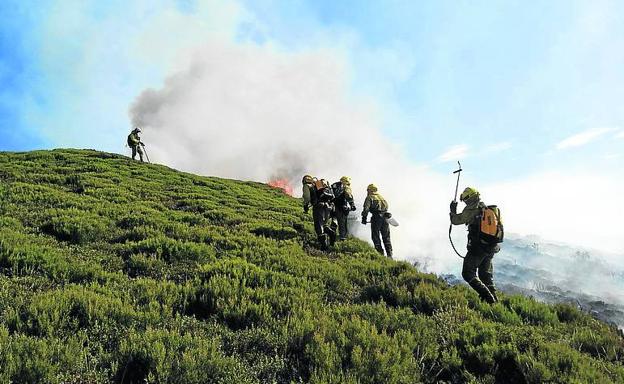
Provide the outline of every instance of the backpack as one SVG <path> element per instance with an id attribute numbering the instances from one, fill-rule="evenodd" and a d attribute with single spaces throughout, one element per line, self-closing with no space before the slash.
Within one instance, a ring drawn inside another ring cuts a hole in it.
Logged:
<path id="1" fill-rule="evenodd" d="M 328 181 L 324 179 L 315 179 L 314 182 L 314 188 L 316 192 L 316 197 L 318 202 L 325 203 L 333 201 L 335 197 L 332 189 Z"/>
<path id="2" fill-rule="evenodd" d="M 483 207 L 479 216 L 480 221 L 479 226 L 479 237 L 482 242 L 493 245 L 503 242 L 504 236 L 504 229 L 499 208 L 495 204 Z"/>
<path id="3" fill-rule="evenodd" d="M 133 141 L 133 134 L 129 134 L 131 135 L 128 135 L 127 139 L 127 143 L 129 147 L 132 147 L 136 145 Z"/>

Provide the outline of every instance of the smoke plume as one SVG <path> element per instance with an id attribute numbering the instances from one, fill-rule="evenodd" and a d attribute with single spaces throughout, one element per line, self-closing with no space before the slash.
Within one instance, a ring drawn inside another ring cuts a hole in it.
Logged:
<path id="1" fill-rule="evenodd" d="M 198 49 L 187 68 L 171 75 L 159 89 L 147 89 L 135 100 L 130 110 L 131 123 L 144 128 L 144 136 L 154 160 L 186 171 L 223 177 L 264 182 L 287 180 L 295 189 L 295 196 L 300 196 L 301 176 L 309 174 L 336 182 L 343 175 L 351 176 L 357 205 L 361 207 L 368 183 L 375 183 L 389 202 L 391 211 L 400 223 L 392 232 L 396 258 L 419 262 L 422 268 L 435 272 L 459 273 L 461 261 L 454 255 L 448 244 L 448 203 L 451 199 L 455 180 L 452 174 L 442 176 L 410 161 L 400 147 L 386 138 L 375 103 L 350 93 L 349 67 L 337 52 L 326 50 L 287 53 L 269 45 L 209 43 Z M 580 241 L 591 246 L 597 243 L 617 249 L 618 227 L 612 223 L 624 213 L 612 217 L 603 209 L 571 209 L 582 199 L 593 201 L 616 201 L 622 185 L 609 186 L 603 179 L 592 178 L 592 185 L 605 187 L 578 190 L 575 176 L 547 175 L 484 187 L 482 196 L 486 202 L 496 202 L 502 207 L 507 231 L 541 235 L 548 238 Z M 455 227 L 453 237 L 460 252 L 465 249 L 465 228 Z M 369 228 L 355 222 L 351 232 L 366 241 L 370 236 Z M 597 213 L 603 225 L 586 225 L 595 221 Z M 462 174 L 462 185 L 470 180 Z"/>
<path id="2" fill-rule="evenodd" d="M 357 205 L 361 208 L 368 183 L 375 183 L 389 202 L 391 210 L 401 225 L 392 232 L 397 258 L 416 260 L 429 270 L 438 271 L 446 270 L 449 263 L 458 264 L 449 251 L 446 235 L 449 220 L 445 214 L 452 192 L 447 190 L 453 180 L 443 180 L 437 175 L 407 160 L 399 147 L 384 137 L 374 103 L 349 93 L 350 88 L 347 65 L 335 52 L 319 50 L 305 53 L 285 53 L 269 46 L 210 43 L 198 50 L 188 68 L 169 77 L 161 89 L 146 89 L 131 106 L 130 115 L 133 125 L 143 127 L 145 140 L 150 146 L 152 157 L 176 168 L 207 175 L 265 182 L 277 179 L 287 179 L 295 186 L 295 196 L 300 194 L 301 176 L 309 174 L 336 182 L 343 175 L 351 176 Z M 368 228 L 355 223 L 354 234 L 367 240 L 370 236 Z"/>

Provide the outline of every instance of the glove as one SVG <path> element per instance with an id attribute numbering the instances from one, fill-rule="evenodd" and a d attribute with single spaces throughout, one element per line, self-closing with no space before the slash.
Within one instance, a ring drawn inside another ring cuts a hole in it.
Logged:
<path id="1" fill-rule="evenodd" d="M 458 205 L 457 201 L 452 201 L 450 204 L 450 212 L 455 214 L 457 211 L 457 205 Z"/>
<path id="2" fill-rule="evenodd" d="M 362 224 L 366 225 L 367 223 L 367 218 L 363 216 L 361 222 Z"/>
<path id="3" fill-rule="evenodd" d="M 356 209 L 356 206 L 353 204 L 350 205 L 350 210 L 353 211 L 357 210 Z"/>
<path id="4" fill-rule="evenodd" d="M 306 213 L 306 215 L 309 211 L 309 206 L 307 205 L 303 207 L 304 213 Z"/>

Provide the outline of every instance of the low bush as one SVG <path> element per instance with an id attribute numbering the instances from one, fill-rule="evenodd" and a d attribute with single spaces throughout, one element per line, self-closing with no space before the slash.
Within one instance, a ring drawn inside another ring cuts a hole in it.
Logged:
<path id="1" fill-rule="evenodd" d="M 143 164 L 118 155 L 78 150 L 58 150 L 23 153 L 0 153 L 0 382 L 57 383 L 159 382 L 180 383 L 403 383 L 472 382 L 477 383 L 624 382 L 624 341 L 618 331 L 567 305 L 548 306 L 526 297 L 502 295 L 498 305 L 486 305 L 466 286 L 451 287 L 434 275 L 421 273 L 412 265 L 383 258 L 365 242 L 350 237 L 323 253 L 315 247 L 311 218 L 301 212 L 301 202 L 263 184 L 188 175 L 162 166 Z"/>

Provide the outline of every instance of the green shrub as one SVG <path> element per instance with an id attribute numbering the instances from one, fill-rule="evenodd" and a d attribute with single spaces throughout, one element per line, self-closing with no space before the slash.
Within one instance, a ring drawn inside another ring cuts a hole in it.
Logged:
<path id="1" fill-rule="evenodd" d="M 85 192 L 85 187 L 81 179 L 80 175 L 76 174 L 66 177 L 65 182 L 65 184 L 69 187 L 72 192 L 80 194 Z"/>
<path id="2" fill-rule="evenodd" d="M 70 209 L 66 210 L 61 210 L 51 211 L 50 215 L 40 227 L 43 232 L 53 236 L 62 241 L 68 241 L 75 244 L 82 244 L 99 240 L 105 235 L 108 226 L 106 219 L 96 215 L 91 214 L 75 209 Z"/>
<path id="3" fill-rule="evenodd" d="M 624 383 L 624 341 L 618 331 L 567 305 L 548 306 L 525 297 L 502 295 L 499 304 L 487 305 L 467 286 L 450 287 L 436 276 L 419 272 L 413 265 L 381 257 L 367 243 L 354 238 L 338 243 L 327 253 L 316 249 L 311 218 L 301 212 L 301 202 L 265 185 L 181 173 L 162 166 L 139 163 L 119 155 L 80 150 L 57 150 L 22 153 L 0 153 L 0 382 L 59 383 L 63 382 L 276 383 L 403 383 L 472 382 L 476 383 L 601 382 Z"/>
<path id="4" fill-rule="evenodd" d="M 144 332 L 130 332 L 120 345 L 120 358 L 115 379 L 120 382 L 127 383 L 143 382 L 194 383 L 218 382 L 223 383 L 255 383 L 259 381 L 250 378 L 245 366 L 235 359 L 226 356 L 221 352 L 219 344 L 214 341 L 195 337 L 188 334 L 179 334 L 160 330 L 148 329 Z"/>
<path id="5" fill-rule="evenodd" d="M 554 304 L 554 309 L 560 322 L 571 323 L 579 323 L 587 321 L 587 316 L 583 315 L 581 311 L 568 304 Z"/>

